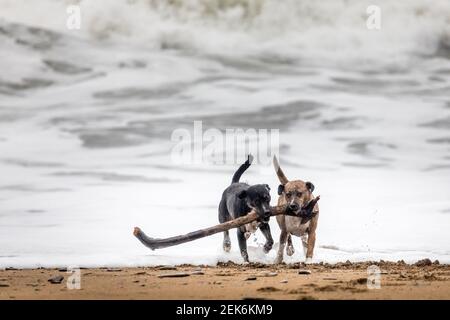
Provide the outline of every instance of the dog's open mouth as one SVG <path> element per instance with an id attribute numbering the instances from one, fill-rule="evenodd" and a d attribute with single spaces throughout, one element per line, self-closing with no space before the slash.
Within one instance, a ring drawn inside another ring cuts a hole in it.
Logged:
<path id="1" fill-rule="evenodd" d="M 288 207 L 289 212 L 293 213 L 294 214 L 299 215 L 303 209 L 303 207 L 301 206 L 297 206 L 294 208 Z"/>
<path id="2" fill-rule="evenodd" d="M 302 205 L 295 208 L 295 210 L 289 206 L 287 207 L 287 211 L 291 212 L 293 214 L 303 218 L 310 218 L 314 215 L 314 211 L 313 211 L 316 204 L 320 198 L 320 196 L 316 197 L 317 198 L 312 199 L 307 203 Z"/>

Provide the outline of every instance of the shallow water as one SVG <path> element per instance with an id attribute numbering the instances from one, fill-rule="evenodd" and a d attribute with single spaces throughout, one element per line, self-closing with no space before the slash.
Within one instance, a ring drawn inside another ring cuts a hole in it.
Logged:
<path id="1" fill-rule="evenodd" d="M 138 225 L 150 236 L 166 237 L 217 224 L 217 204 L 241 158 L 222 166 L 208 163 L 178 165 L 171 160 L 173 129 L 181 128 L 192 130 L 194 121 L 202 119 L 204 129 L 249 128 L 280 129 L 280 159 L 288 178 L 313 181 L 322 198 L 315 261 L 402 259 L 412 261 L 426 257 L 450 263 L 449 209 L 450 165 L 450 57 L 444 46 L 449 36 L 448 20 L 442 12 L 450 8 L 448 1 L 417 1 L 387 8 L 395 13 L 396 21 L 386 18 L 385 27 L 375 35 L 361 27 L 359 2 L 350 0 L 348 10 L 342 10 L 340 1 L 311 4 L 301 1 L 275 6 L 272 0 L 248 16 L 242 6 L 225 1 L 215 17 L 196 14 L 203 1 L 194 2 L 199 7 L 148 7 L 144 0 L 127 6 L 126 2 L 87 8 L 84 26 L 80 33 L 63 29 L 64 6 L 53 1 L 43 1 L 40 8 L 26 7 L 23 1 L 0 1 L 0 24 L 0 202 L 0 267 L 131 265 L 178 263 L 213 263 L 226 260 L 241 261 L 234 236 L 231 254 L 221 252 L 221 235 L 150 253 L 132 235 L 133 226 Z M 274 204 L 278 182 L 269 164 L 254 164 L 242 178 L 251 183 L 270 183 Z M 249 241 L 251 259 L 270 263 L 275 257 L 275 249 L 266 257 L 262 252 L 263 238 L 259 233 Z M 288 262 L 304 260 L 299 240 L 294 239 L 298 251 Z M 314 12 L 317 20 L 297 21 L 306 11 Z M 424 9 L 418 26 L 409 18 Z M 54 19 L 39 19 L 42 10 L 53 13 Z M 285 14 L 286 20 L 274 27 L 278 14 Z M 279 233 L 275 220 L 270 223 L 276 240 Z M 409 28 L 396 28 L 401 21 Z M 271 7 L 280 11 L 271 17 Z M 335 8 L 340 15 L 331 20 Z M 119 11 L 125 20 L 116 19 Z"/>

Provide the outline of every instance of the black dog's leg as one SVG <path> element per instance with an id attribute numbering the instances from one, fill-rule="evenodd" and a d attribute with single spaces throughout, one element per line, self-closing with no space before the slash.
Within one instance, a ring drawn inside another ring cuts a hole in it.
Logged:
<path id="1" fill-rule="evenodd" d="M 219 205 L 219 222 L 222 223 L 229 221 L 231 218 L 227 209 L 225 201 L 222 200 Z M 223 249 L 226 252 L 230 252 L 231 248 L 231 241 L 229 235 L 229 230 L 225 231 L 224 230 Z"/>
<path id="2" fill-rule="evenodd" d="M 231 248 L 231 241 L 229 235 L 229 231 L 227 230 L 228 231 L 224 231 L 223 248 L 224 251 L 226 252 L 230 252 Z"/>
<path id="3" fill-rule="evenodd" d="M 240 251 L 243 258 L 245 262 L 249 262 L 248 254 L 247 249 L 247 245 L 245 236 L 245 232 L 242 231 L 241 228 L 238 228 L 237 231 L 237 235 Z"/>
<path id="4" fill-rule="evenodd" d="M 268 223 L 262 223 L 259 228 L 260 228 L 261 231 L 266 239 L 266 242 L 264 246 L 264 252 L 267 253 L 271 250 L 274 242 L 272 236 L 271 237 L 270 227 Z"/>

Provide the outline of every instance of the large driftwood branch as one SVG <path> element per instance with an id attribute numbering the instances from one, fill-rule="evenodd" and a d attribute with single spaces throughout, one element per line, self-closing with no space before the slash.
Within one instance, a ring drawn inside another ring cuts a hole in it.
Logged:
<path id="1" fill-rule="evenodd" d="M 245 216 L 240 217 L 218 225 L 188 233 L 188 234 L 171 237 L 169 238 L 159 239 L 148 237 L 140 228 L 135 227 L 133 233 L 144 245 L 153 250 L 169 247 L 199 239 L 205 237 L 234 228 L 237 228 L 241 226 L 252 222 L 259 219 L 256 211 L 252 211 Z M 285 206 L 279 206 L 271 207 L 271 216 L 274 216 L 282 214 L 291 216 L 295 216 L 303 218 L 309 218 L 314 214 L 313 211 L 316 204 L 320 199 L 320 195 L 307 204 L 298 214 L 289 212 Z"/>

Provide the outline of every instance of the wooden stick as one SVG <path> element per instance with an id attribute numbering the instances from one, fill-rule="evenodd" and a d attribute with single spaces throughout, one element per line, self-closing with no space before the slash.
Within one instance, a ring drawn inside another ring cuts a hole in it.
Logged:
<path id="1" fill-rule="evenodd" d="M 258 219 L 257 213 L 253 210 L 245 216 L 211 227 L 205 229 L 201 229 L 187 234 L 162 239 L 158 239 L 149 237 L 139 228 L 135 226 L 133 234 L 137 238 L 146 246 L 152 250 L 164 248 L 188 242 L 215 234 L 250 223 Z M 311 217 L 313 214 L 313 210 L 316 204 L 320 200 L 320 196 L 319 196 L 312 200 L 297 214 L 288 211 L 286 206 L 279 206 L 271 207 L 271 216 L 283 214 L 291 216 L 303 217 Z"/>

